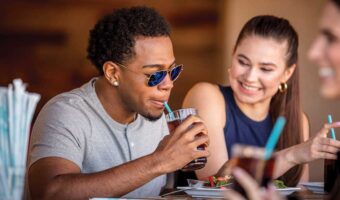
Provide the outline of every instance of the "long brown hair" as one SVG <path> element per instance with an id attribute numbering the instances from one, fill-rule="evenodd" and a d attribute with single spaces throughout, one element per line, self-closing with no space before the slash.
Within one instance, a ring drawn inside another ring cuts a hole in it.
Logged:
<path id="1" fill-rule="evenodd" d="M 294 72 L 287 82 L 288 88 L 285 92 L 277 92 L 271 100 L 270 107 L 270 114 L 274 123 L 279 116 L 285 116 L 286 120 L 287 120 L 286 125 L 278 142 L 276 149 L 279 150 L 287 148 L 300 143 L 303 141 L 302 134 L 302 110 L 300 105 L 299 82 L 299 70 L 297 66 Z M 235 44 L 234 51 L 243 39 L 248 36 L 254 35 L 266 38 L 274 39 L 279 42 L 287 42 L 287 59 L 286 64 L 287 68 L 297 64 L 298 56 L 298 36 L 296 32 L 289 22 L 288 20 L 270 15 L 263 15 L 254 17 L 247 22 L 242 29 Z M 303 166 L 301 165 L 297 165 L 289 170 L 279 178 L 283 180 L 287 186 L 295 186 L 301 178 Z"/>
<path id="2" fill-rule="evenodd" d="M 339 9 L 340 7 L 340 0 L 331 0 L 331 2 L 333 2 Z"/>

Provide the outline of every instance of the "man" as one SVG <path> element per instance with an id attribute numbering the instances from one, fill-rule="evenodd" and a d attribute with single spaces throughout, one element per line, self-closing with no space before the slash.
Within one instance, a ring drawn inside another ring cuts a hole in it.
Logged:
<path id="1" fill-rule="evenodd" d="M 196 147 L 208 142 L 207 132 L 206 128 L 198 117 L 190 116 L 168 136 L 168 129 L 163 113 L 164 108 L 163 103 L 168 101 L 173 83 L 179 75 L 183 67 L 175 62 L 170 34 L 170 28 L 164 19 L 153 9 L 144 7 L 134 7 L 129 9 L 120 9 L 99 21 L 90 33 L 88 52 L 88 57 L 98 70 L 101 75 L 75 90 L 56 96 L 46 104 L 40 113 L 33 128 L 30 148 L 28 178 L 30 194 L 33 199 L 87 199 L 93 197 L 145 197 L 158 195 L 165 184 L 165 174 L 179 169 L 195 158 L 208 156 L 208 151 L 197 151 Z"/>

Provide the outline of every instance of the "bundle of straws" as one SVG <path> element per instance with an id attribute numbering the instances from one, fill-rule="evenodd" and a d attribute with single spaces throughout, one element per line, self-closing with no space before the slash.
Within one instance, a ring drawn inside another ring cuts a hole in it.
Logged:
<path id="1" fill-rule="evenodd" d="M 7 87 L 0 87 L 0 199 L 21 199 L 22 194 L 24 187 L 24 181 L 26 161 L 30 129 L 33 115 L 37 104 L 40 98 L 39 94 L 25 92 L 26 86 L 20 79 L 16 79 Z"/>

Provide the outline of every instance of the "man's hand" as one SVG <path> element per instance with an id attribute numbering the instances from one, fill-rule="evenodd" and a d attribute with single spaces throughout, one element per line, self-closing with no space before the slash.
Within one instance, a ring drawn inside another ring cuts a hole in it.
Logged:
<path id="1" fill-rule="evenodd" d="M 160 171 L 166 173 L 172 172 L 180 169 L 193 160 L 202 157 L 206 157 L 210 155 L 206 148 L 203 150 L 197 150 L 197 147 L 201 145 L 209 145 L 209 140 L 206 127 L 200 118 L 196 116 L 190 116 L 182 122 L 175 130 L 168 135 L 162 140 L 157 148 L 154 153 L 160 161 Z"/>

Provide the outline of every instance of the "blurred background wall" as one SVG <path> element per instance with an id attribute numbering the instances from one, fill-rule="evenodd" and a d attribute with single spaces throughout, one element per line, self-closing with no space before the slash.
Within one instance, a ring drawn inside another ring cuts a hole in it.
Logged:
<path id="1" fill-rule="evenodd" d="M 3 0 L 0 9 L 0 85 L 7 85 L 13 78 L 20 78 L 28 84 L 28 90 L 42 94 L 42 99 L 38 105 L 37 113 L 49 99 L 57 94 L 80 86 L 98 73 L 86 58 L 86 50 L 89 31 L 100 17 L 118 8 L 136 5 L 145 5 L 154 7 L 170 22 L 173 32 L 172 36 L 176 60 L 186 66 L 182 75 L 175 85 L 170 102 L 173 108 L 179 108 L 186 92 L 197 82 L 206 81 L 222 84 L 227 84 L 227 78 L 226 67 L 229 65 L 233 46 L 238 33 L 245 22 L 251 17 L 261 14 L 272 14 L 289 19 L 300 35 L 299 66 L 301 70 L 301 90 L 303 107 L 310 120 L 312 136 L 326 121 L 327 114 L 333 114 L 334 120 L 340 120 L 340 102 L 331 101 L 323 99 L 319 96 L 318 89 L 319 82 L 317 75 L 316 66 L 309 62 L 306 55 L 309 47 L 317 32 L 317 24 L 321 9 L 325 2 L 324 0 L 197 0 L 165 0 L 161 1 L 143 0 L 32 0 L 28 1 L 8 0 Z M 311 181 L 323 180 L 323 162 L 318 161 L 311 164 Z"/>

